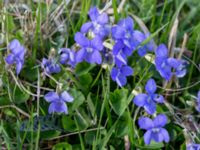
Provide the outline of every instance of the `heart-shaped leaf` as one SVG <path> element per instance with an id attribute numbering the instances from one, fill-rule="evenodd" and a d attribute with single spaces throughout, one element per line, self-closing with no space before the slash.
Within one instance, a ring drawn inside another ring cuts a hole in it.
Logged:
<path id="1" fill-rule="evenodd" d="M 128 90 L 126 89 L 118 89 L 116 90 L 112 93 L 110 95 L 110 103 L 115 113 L 120 116 L 124 111 L 126 108 L 127 104 L 127 100 Z"/>

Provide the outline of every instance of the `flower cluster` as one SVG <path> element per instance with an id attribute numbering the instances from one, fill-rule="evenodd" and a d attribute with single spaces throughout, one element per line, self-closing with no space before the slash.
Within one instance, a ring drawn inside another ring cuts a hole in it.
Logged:
<path id="1" fill-rule="evenodd" d="M 24 64 L 24 58 L 26 50 L 24 46 L 23 47 L 17 39 L 15 39 L 11 41 L 8 47 L 11 52 L 5 59 L 6 63 L 10 65 L 14 64 L 15 62 L 16 66 L 16 74 L 18 75 L 20 72 Z"/>
<path id="2" fill-rule="evenodd" d="M 102 64 L 102 57 L 109 55 L 108 51 L 105 55 L 105 48 L 103 45 L 105 38 L 109 36 L 111 32 L 112 37 L 111 37 L 115 44 L 113 46 L 112 52 L 112 56 L 114 59 L 114 67 L 112 68 L 111 75 L 112 80 L 117 82 L 120 87 L 126 85 L 127 81 L 126 77 L 133 74 L 133 69 L 127 65 L 127 57 L 131 55 L 134 50 L 138 49 L 138 55 L 143 56 L 149 51 L 153 51 L 153 47 L 151 41 L 142 47 L 141 44 L 148 36 L 137 30 L 133 30 L 134 23 L 131 17 L 128 17 L 119 21 L 118 24 L 112 27 L 108 24 L 109 18 L 108 20 L 108 15 L 104 13 L 100 13 L 96 7 L 92 7 L 89 11 L 89 16 L 91 20 L 82 25 L 80 32 L 76 33 L 75 38 L 76 43 L 80 46 L 80 50 L 76 54 L 76 62 L 79 63 L 83 61 L 90 63 Z"/>
<path id="3" fill-rule="evenodd" d="M 77 63 L 81 63 L 79 62 L 85 61 L 92 64 L 96 63 L 97 64 L 102 64 L 103 60 L 102 58 L 106 51 L 103 45 L 103 40 L 109 35 L 110 31 L 110 27 L 108 24 L 109 18 L 108 20 L 108 15 L 105 13 L 100 13 L 96 7 L 91 7 L 88 14 L 89 16 L 91 21 L 87 22 L 86 23 L 82 25 L 80 32 L 77 32 L 75 35 L 74 39 L 79 46 L 80 46 L 80 50 L 77 51 L 75 57 L 76 64 Z"/>
<path id="4" fill-rule="evenodd" d="M 140 117 L 139 121 L 138 122 L 140 128 L 143 129 L 147 130 L 147 131 L 144 136 L 145 145 L 146 144 L 150 144 L 150 141 L 153 140 L 157 142 L 163 142 L 161 141 L 169 142 L 169 135 L 166 129 L 162 128 L 167 122 L 167 118 L 164 114 L 160 114 L 156 116 L 156 118 L 152 121 L 150 118 L 146 117 Z M 149 79 L 146 84 L 145 87 L 145 89 L 147 93 L 143 93 L 136 95 L 134 99 L 133 100 L 134 104 L 140 107 L 144 107 L 145 111 L 149 114 L 151 115 L 155 113 L 156 111 L 156 103 L 164 103 L 164 97 L 161 95 L 155 93 L 157 88 L 156 85 L 155 81 L 153 79 Z"/>
<path id="5" fill-rule="evenodd" d="M 112 37 L 115 42 L 114 46 L 113 47 L 113 54 L 115 58 L 115 64 L 119 67 L 121 67 L 123 65 L 127 65 L 127 62 L 126 57 L 131 55 L 133 51 L 135 48 L 134 39 L 132 37 L 134 31 L 133 30 L 133 22 L 132 18 L 128 17 L 127 18 L 120 20 L 118 24 L 113 27 L 112 28 Z"/>
<path id="6" fill-rule="evenodd" d="M 154 44 L 152 40 L 145 44 L 142 43 L 151 35 L 149 33 L 145 34 L 138 30 L 134 30 L 134 22 L 132 18 L 128 17 L 120 20 L 116 25 L 112 26 L 109 23 L 109 16 L 105 13 L 100 13 L 96 7 L 91 7 L 88 14 L 91 21 L 89 21 L 83 24 L 80 31 L 76 33 L 74 39 L 76 43 L 80 49 L 76 52 L 68 48 L 63 48 L 59 50 L 60 59 L 60 63 L 65 65 L 69 65 L 74 68 L 77 64 L 83 61 L 93 64 L 102 64 L 104 58 L 106 61 L 104 62 L 111 62 L 110 60 L 113 60 L 113 67 L 111 71 L 111 76 L 112 80 L 116 82 L 120 87 L 126 85 L 127 81 L 127 77 L 133 75 L 133 70 L 128 64 L 128 56 L 132 55 L 133 51 L 137 49 L 139 56 L 143 56 L 147 54 L 147 52 L 154 52 Z M 178 77 L 183 77 L 186 72 L 184 61 L 173 58 L 168 58 L 168 51 L 165 45 L 161 44 L 155 51 L 156 55 L 155 64 L 156 64 L 156 68 L 163 78 L 167 80 L 171 79 L 172 75 L 174 74 Z M 53 60 L 44 61 L 43 66 L 50 73 L 56 73 L 60 72 L 59 65 Z M 114 42 L 111 54 L 103 44 L 106 40 L 107 42 L 106 38 L 111 38 L 107 40 Z M 106 59 L 111 59 L 107 61 Z M 111 35 L 111 37 L 108 36 Z"/>
<path id="7" fill-rule="evenodd" d="M 129 76 L 133 74 L 133 70 L 131 67 L 127 66 L 127 57 L 131 55 L 132 54 L 134 50 L 138 49 L 138 53 L 140 56 L 144 56 L 147 52 L 148 51 L 153 51 L 153 46 L 152 41 L 142 46 L 142 43 L 146 40 L 148 36 L 144 34 L 140 31 L 136 30 L 133 29 L 134 25 L 134 23 L 131 17 L 126 17 L 128 18 L 122 19 L 120 20 L 117 25 L 113 26 L 112 29 L 112 39 L 113 39 L 115 43 L 113 47 L 113 55 L 115 62 L 115 66 L 117 66 L 113 68 L 111 72 L 111 76 L 114 81 L 116 81 L 119 86 L 124 86 L 126 83 L 126 76 Z M 129 72 L 122 75 L 121 74 L 121 70 L 125 70 L 122 68 L 127 68 L 127 72 Z M 118 73 L 118 75 L 114 75 L 116 74 L 117 71 Z"/>
<path id="8" fill-rule="evenodd" d="M 55 112 L 68 114 L 68 110 L 67 106 L 65 102 L 73 102 L 74 99 L 73 98 L 68 92 L 64 91 L 64 92 L 57 94 L 59 93 L 53 92 L 48 92 L 44 97 L 46 101 L 51 103 L 49 107 L 49 110 L 48 111 L 50 114 Z"/>
<path id="9" fill-rule="evenodd" d="M 75 43 L 78 50 L 76 51 L 70 48 L 61 48 L 58 52 L 58 58 L 53 57 L 43 58 L 41 65 L 42 68 L 48 75 L 61 72 L 61 65 L 68 65 L 74 69 L 78 63 L 85 61 L 92 64 L 96 64 L 100 65 L 107 62 L 112 68 L 110 72 L 111 79 L 121 87 L 125 86 L 127 82 L 127 77 L 133 75 L 134 70 L 128 63 L 128 57 L 131 56 L 136 49 L 138 54 L 141 58 L 150 52 L 155 52 L 155 65 L 156 69 L 165 80 L 170 80 L 174 76 L 179 78 L 185 76 L 186 72 L 186 65 L 184 60 L 173 58 L 168 56 L 168 49 L 164 44 L 160 44 L 156 50 L 152 39 L 147 43 L 144 42 L 149 38 L 150 34 L 144 34 L 143 32 L 134 29 L 134 22 L 131 17 L 123 18 L 115 25 L 111 26 L 109 23 L 109 16 L 105 13 L 100 13 L 96 7 L 91 7 L 88 14 L 91 21 L 89 21 L 82 25 L 80 32 L 77 32 L 74 37 Z M 153 140 L 156 142 L 169 142 L 170 138 L 168 132 L 164 127 L 167 123 L 167 117 L 163 114 L 156 114 L 156 103 L 164 103 L 164 97 L 161 95 L 156 93 L 157 87 L 156 83 L 154 79 L 149 79 L 145 86 L 145 93 L 141 93 L 135 96 L 132 102 L 139 107 L 143 107 L 148 115 L 155 115 L 154 120 L 143 116 L 138 119 L 139 128 L 147 130 L 144 136 L 144 140 L 145 144 L 149 144 Z M 74 98 L 66 91 L 61 92 L 48 92 L 44 97 L 45 100 L 50 103 L 48 111 L 50 114 L 55 112 L 68 114 L 68 108 L 65 102 L 73 102 Z M 16 63 L 16 73 L 19 74 L 23 66 L 24 62 L 25 48 L 20 44 L 18 40 L 14 40 L 9 43 L 9 48 L 11 52 L 5 59 L 6 63 L 10 65 Z M 200 93 L 199 91 L 197 101 L 198 105 L 196 110 L 200 111 Z M 106 46 L 106 41 L 109 41 L 110 47 Z"/>
<path id="10" fill-rule="evenodd" d="M 186 68 L 185 70 L 186 62 L 186 61 L 173 58 L 172 57 L 168 57 L 168 51 L 167 47 L 163 44 L 160 44 L 157 48 L 155 52 L 156 56 L 155 61 L 156 68 L 162 77 L 166 79 L 166 80 L 170 80 L 173 75 L 174 75 L 179 78 L 184 77 L 186 73 Z"/>
<path id="11" fill-rule="evenodd" d="M 116 81 L 119 86 L 121 87 L 125 85 L 127 81 L 125 77 L 129 76 L 133 74 L 133 69 L 127 65 L 127 56 L 129 56 L 132 54 L 133 50 L 134 42 L 132 37 L 133 31 L 133 20 L 129 17 L 119 21 L 119 22 L 116 26 L 112 27 L 112 37 L 115 42 L 114 46 L 113 47 L 113 55 L 115 63 L 115 67 L 112 68 L 111 75 L 112 80 Z"/>
<path id="12" fill-rule="evenodd" d="M 134 23 L 131 17 L 126 17 L 128 18 L 122 19 L 119 22 L 119 23 L 112 28 L 112 37 L 115 42 L 115 44 L 113 49 L 113 53 L 116 57 L 117 54 L 128 56 L 132 54 L 133 50 L 136 50 L 138 47 L 138 53 L 140 56 L 144 56 L 147 52 L 148 51 L 153 51 L 153 46 L 152 41 L 143 46 L 141 44 L 149 37 L 140 31 L 133 29 L 134 25 Z"/>

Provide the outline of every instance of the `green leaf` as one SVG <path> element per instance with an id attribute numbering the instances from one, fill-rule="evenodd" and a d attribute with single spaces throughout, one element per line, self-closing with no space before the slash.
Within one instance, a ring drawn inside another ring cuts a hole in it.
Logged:
<path id="1" fill-rule="evenodd" d="M 23 41 L 24 39 L 24 31 L 20 29 L 18 30 L 17 30 L 15 34 L 15 39 L 16 37 L 19 41 Z"/>
<path id="2" fill-rule="evenodd" d="M 56 150 L 72 150 L 72 146 L 68 143 L 66 142 L 63 142 L 59 143 L 52 147 L 54 148 L 51 149 Z"/>
<path id="3" fill-rule="evenodd" d="M 9 100 L 8 96 L 0 96 L 0 105 L 3 106 L 1 105 L 6 105 L 11 104 L 10 100 Z"/>
<path id="4" fill-rule="evenodd" d="M 115 133 L 116 137 L 122 137 L 126 135 L 128 135 L 129 131 L 128 121 L 126 120 L 120 120 L 117 124 L 115 129 Z"/>
<path id="5" fill-rule="evenodd" d="M 90 145 L 91 145 L 95 144 L 93 143 L 96 142 L 97 146 L 100 142 L 100 139 L 96 139 L 97 132 L 97 130 L 93 131 L 89 131 L 85 133 L 85 138 L 84 138 L 86 143 Z M 100 131 L 101 137 L 105 136 L 107 133 L 108 132 L 104 129 L 101 129 Z M 94 140 L 98 140 L 96 141 Z"/>
<path id="6" fill-rule="evenodd" d="M 22 71 L 20 75 L 22 77 L 26 79 L 27 80 L 32 82 L 37 80 L 38 76 L 37 71 L 38 68 L 35 67 L 35 63 L 32 58 L 28 59 L 27 60 L 25 66 L 22 70 Z"/>
<path id="7" fill-rule="evenodd" d="M 77 109 L 78 107 L 84 103 L 85 99 L 84 95 L 79 91 L 75 89 L 72 89 L 70 92 L 70 93 L 74 98 L 74 100 L 72 104 L 71 110 L 73 111 Z"/>
<path id="8" fill-rule="evenodd" d="M 181 150 L 185 150 L 186 148 L 186 143 L 182 143 L 184 144 L 181 144 L 180 149 Z"/>
<path id="9" fill-rule="evenodd" d="M 76 67 L 75 69 L 75 73 L 78 77 L 79 76 L 86 74 L 97 65 L 93 64 L 90 64 L 85 62 L 81 62 L 83 63 L 79 63 Z"/>
<path id="10" fill-rule="evenodd" d="M 115 21 L 116 23 L 119 19 L 119 15 L 117 9 L 117 0 L 112 0 L 112 6 L 114 11 L 114 15 Z"/>
<path id="11" fill-rule="evenodd" d="M 170 141 L 174 141 L 178 138 L 177 137 L 181 138 L 181 137 L 182 136 L 177 136 L 183 133 L 182 132 L 181 130 L 180 132 L 178 128 L 180 127 L 176 128 L 178 127 L 172 123 L 168 123 L 170 124 L 167 124 L 166 128 L 169 133 L 170 137 Z M 184 140 L 184 137 L 182 137 L 183 140 Z"/>
<path id="12" fill-rule="evenodd" d="M 90 145 L 94 144 L 93 143 L 96 139 L 96 137 L 97 131 L 89 131 L 91 132 L 86 132 L 85 137 L 86 138 L 84 138 L 86 143 Z M 98 145 L 100 141 L 98 140 L 96 142 Z"/>
<path id="13" fill-rule="evenodd" d="M 30 95 L 26 93 L 23 91 L 22 91 L 17 87 L 16 87 L 13 92 L 14 92 L 13 98 L 14 102 L 14 103 L 18 104 L 26 102 L 30 97 Z"/>
<path id="14" fill-rule="evenodd" d="M 59 136 L 61 132 L 59 131 L 45 131 L 40 133 L 41 135 L 40 134 L 41 139 L 49 139 Z"/>
<path id="15" fill-rule="evenodd" d="M 105 136 L 101 141 L 99 145 L 100 150 L 101 149 L 104 149 L 110 138 L 114 131 L 116 127 L 116 123 L 117 124 L 119 120 L 117 120 L 109 130 Z M 118 119 L 119 119 L 119 118 L 118 117 Z"/>
<path id="16" fill-rule="evenodd" d="M 91 118 L 85 113 L 84 109 L 80 109 L 79 107 L 79 111 L 76 111 L 76 113 L 74 117 L 75 117 L 78 125 L 79 130 L 83 130 L 89 127 L 91 123 Z"/>
<path id="17" fill-rule="evenodd" d="M 15 28 L 14 20 L 12 15 L 7 15 L 6 18 L 7 31 L 10 32 L 12 32 Z"/>
<path id="18" fill-rule="evenodd" d="M 115 150 L 115 149 L 111 144 L 109 147 L 110 150 Z"/>
<path id="19" fill-rule="evenodd" d="M 81 148 L 81 144 L 73 144 L 72 147 L 73 150 L 80 150 Z"/>
<path id="20" fill-rule="evenodd" d="M 71 132 L 73 132 L 77 130 L 74 120 L 72 120 L 72 118 L 68 116 L 64 115 L 63 117 L 62 115 L 62 125 L 65 130 Z"/>
<path id="21" fill-rule="evenodd" d="M 85 87 L 90 87 L 88 86 L 92 83 L 93 79 L 91 75 L 91 74 L 88 73 L 80 76 L 79 77 L 79 81 L 81 84 L 82 85 Z"/>
<path id="22" fill-rule="evenodd" d="M 156 149 L 160 149 L 164 147 L 164 144 L 161 142 L 159 143 L 152 141 L 151 142 L 149 145 L 141 146 L 138 145 L 137 147 L 139 148 L 146 149 L 150 149 L 151 150 Z"/>
<path id="23" fill-rule="evenodd" d="M 118 89 L 116 90 L 112 93 L 110 95 L 110 101 L 109 101 L 115 113 L 120 116 L 124 111 L 126 108 L 127 104 L 127 100 L 128 90 L 126 89 Z"/>
<path id="24" fill-rule="evenodd" d="M 9 150 L 14 148 L 13 143 L 12 145 L 11 140 L 9 136 L 8 131 L 12 131 L 13 130 L 8 130 L 5 128 L 6 124 L 5 126 L 3 120 L 1 120 L 0 129 L 0 133 L 2 139 L 4 139 L 2 140 L 6 142 L 4 142 L 5 144 L 5 145 L 7 148 Z M 2 144 L 1 145 L 2 147 Z"/>
<path id="25" fill-rule="evenodd" d="M 89 93 L 87 97 L 87 103 L 91 113 L 94 118 L 95 112 L 95 106 L 91 97 L 91 93 Z"/>
<path id="26" fill-rule="evenodd" d="M 4 109 L 4 112 L 7 116 L 12 117 L 16 117 L 16 112 L 12 110 L 8 109 Z"/>

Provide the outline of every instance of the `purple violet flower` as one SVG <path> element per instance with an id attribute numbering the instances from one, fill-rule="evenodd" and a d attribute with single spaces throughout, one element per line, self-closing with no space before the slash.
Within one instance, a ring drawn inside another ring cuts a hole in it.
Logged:
<path id="1" fill-rule="evenodd" d="M 20 72 L 24 64 L 24 58 L 26 49 L 24 48 L 17 39 L 15 39 L 11 41 L 8 47 L 9 48 L 11 52 L 5 59 L 5 60 L 7 64 L 11 65 L 15 63 L 16 65 L 16 74 L 18 75 Z"/>
<path id="2" fill-rule="evenodd" d="M 156 110 L 156 103 L 163 103 L 164 101 L 164 97 L 161 95 L 155 93 L 156 89 L 157 89 L 155 81 L 153 79 L 149 79 L 146 84 L 145 87 L 145 91 L 146 89 L 147 94 L 143 93 L 136 95 L 134 99 L 133 100 L 134 104 L 140 107 L 144 107 L 145 111 L 149 114 L 154 114 Z"/>
<path id="3" fill-rule="evenodd" d="M 184 76 L 185 76 L 186 72 L 185 66 L 186 61 L 182 60 L 180 60 L 170 57 L 168 57 L 168 51 L 167 47 L 163 44 L 160 44 L 157 48 L 155 52 L 156 54 L 155 62 L 156 68 L 162 77 L 166 79 L 166 80 L 170 80 L 173 75 L 175 75 L 180 78 Z M 174 73 L 173 71 L 174 69 Z"/>
<path id="4" fill-rule="evenodd" d="M 141 42 L 144 42 L 149 36 L 150 35 L 146 35 L 140 31 L 136 30 L 133 32 L 133 36 L 135 47 L 138 47 L 139 45 L 138 51 L 138 55 L 142 57 L 143 56 L 149 51 L 152 52 L 154 49 L 153 41 L 152 40 L 148 43 L 143 46 L 139 46 L 143 43 Z"/>
<path id="5" fill-rule="evenodd" d="M 196 108 L 199 113 L 200 111 L 200 90 L 197 95 L 197 107 Z"/>
<path id="6" fill-rule="evenodd" d="M 81 47 L 81 48 L 76 54 L 76 62 L 78 63 L 83 61 L 84 60 L 89 63 L 94 63 L 101 64 L 102 62 L 102 57 L 100 53 L 103 49 L 103 44 L 101 38 L 97 36 L 91 40 L 90 40 L 83 35 L 82 33 L 78 32 L 78 34 L 77 32 L 75 36 L 75 40 Z"/>
<path id="7" fill-rule="evenodd" d="M 46 101 L 51 103 L 48 110 L 49 114 L 56 112 L 59 113 L 63 113 L 68 114 L 68 110 L 67 106 L 65 102 L 71 102 L 75 99 L 67 92 L 65 91 L 59 94 L 55 92 L 48 92 L 44 97 Z"/>
<path id="8" fill-rule="evenodd" d="M 101 13 L 101 15 L 96 7 L 92 7 L 91 9 L 90 7 L 89 13 L 88 13 L 91 20 L 91 22 L 86 22 L 86 23 L 82 25 L 81 30 L 82 33 L 89 33 L 87 32 L 92 31 L 95 35 L 101 37 L 99 38 L 103 38 L 106 37 L 109 33 L 110 28 L 108 24 L 108 15 L 105 13 Z"/>
<path id="9" fill-rule="evenodd" d="M 134 41 L 132 37 L 133 33 L 133 28 L 134 24 L 132 18 L 130 17 L 128 17 L 124 19 L 121 19 L 117 25 L 113 27 L 112 28 L 112 37 L 115 41 L 115 44 L 113 48 L 113 55 L 117 57 L 117 56 L 120 53 L 121 56 L 118 56 L 119 57 L 121 57 L 130 56 L 135 48 L 136 48 L 135 45 Z M 119 59 L 122 63 L 124 61 L 120 59 Z"/>
<path id="10" fill-rule="evenodd" d="M 71 67 L 75 67 L 76 63 L 75 58 L 75 51 L 71 50 L 67 48 L 61 48 L 59 51 L 60 56 L 60 60 L 59 60 L 61 64 L 65 64 L 66 65 L 67 64 L 73 66 Z"/>
<path id="11" fill-rule="evenodd" d="M 132 38 L 133 31 L 134 31 L 133 29 L 134 25 L 133 21 L 131 17 L 126 17 L 128 18 L 122 19 L 120 20 L 116 26 L 112 27 L 112 38 L 117 41 L 119 40 L 120 41 L 129 48 L 132 49 L 133 45 L 134 47 L 134 42 Z"/>
<path id="12" fill-rule="evenodd" d="M 151 41 L 143 46 L 141 46 L 140 45 L 148 36 L 137 30 L 134 31 L 133 29 L 134 23 L 131 17 L 128 17 L 124 19 L 121 19 L 117 25 L 112 28 L 112 37 L 115 41 L 115 43 L 113 47 L 113 53 L 115 60 L 115 64 L 119 67 L 121 67 L 123 65 L 127 65 L 127 56 L 130 56 L 135 49 L 139 46 L 138 50 L 138 54 L 141 56 L 144 56 L 147 52 L 148 51 L 153 51 L 154 46 L 153 45 L 152 41 Z"/>
<path id="13" fill-rule="evenodd" d="M 122 43 L 122 41 L 118 41 L 113 47 L 113 54 L 115 62 L 115 64 L 119 67 L 121 67 L 123 65 L 127 65 L 127 56 L 130 56 L 132 52 L 131 50 Z"/>
<path id="14" fill-rule="evenodd" d="M 138 121 L 139 126 L 142 130 L 143 129 L 147 130 L 145 134 L 144 135 L 144 140 L 145 144 L 150 144 L 151 140 L 155 140 L 153 141 L 158 142 L 166 141 L 164 142 L 168 143 L 170 139 L 168 132 L 165 128 L 163 128 L 167 122 L 167 118 L 166 115 L 162 114 L 160 114 L 154 118 L 154 120 L 151 119 L 147 117 L 140 117 Z"/>
<path id="15" fill-rule="evenodd" d="M 58 73 L 61 71 L 60 65 L 58 64 L 57 63 L 55 59 L 53 58 L 48 58 L 50 59 L 43 58 L 42 63 L 41 65 L 43 69 L 44 69 L 47 74 Z"/>
<path id="16" fill-rule="evenodd" d="M 200 150 L 200 144 L 189 143 L 191 144 L 187 144 L 186 147 L 187 150 Z"/>
<path id="17" fill-rule="evenodd" d="M 133 73 L 133 69 L 131 67 L 127 66 L 123 66 L 119 68 L 113 67 L 111 72 L 111 76 L 112 80 L 117 82 L 117 83 L 120 87 L 124 86 L 127 82 L 127 81 L 126 77 L 132 75 Z"/>

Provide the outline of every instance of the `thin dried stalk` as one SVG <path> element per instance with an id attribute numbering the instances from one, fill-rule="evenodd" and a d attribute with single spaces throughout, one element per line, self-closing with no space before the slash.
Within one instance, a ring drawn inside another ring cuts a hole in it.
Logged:
<path id="1" fill-rule="evenodd" d="M 126 136 L 125 134 L 124 139 L 124 145 L 125 143 L 124 147 L 125 145 L 125 150 L 130 150 L 130 142 L 127 134 Z"/>
<path id="2" fill-rule="evenodd" d="M 174 50 L 176 43 L 177 30 L 178 26 L 179 23 L 178 18 L 176 18 L 172 27 L 172 28 L 170 32 L 168 44 L 168 48 L 170 52 L 170 56 L 173 57 L 174 57 Z"/>
<path id="3" fill-rule="evenodd" d="M 0 106 L 0 109 L 7 108 L 14 108 L 15 109 L 20 113 L 29 118 L 30 118 L 30 115 L 18 107 L 14 105 L 3 105 L 5 106 Z"/>
<path id="4" fill-rule="evenodd" d="M 186 33 L 185 32 L 184 37 L 181 49 L 179 54 L 177 58 L 180 59 L 181 59 L 182 56 L 184 52 L 187 41 L 188 37 Z"/>

